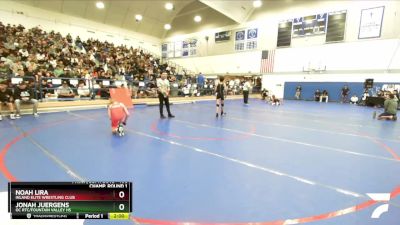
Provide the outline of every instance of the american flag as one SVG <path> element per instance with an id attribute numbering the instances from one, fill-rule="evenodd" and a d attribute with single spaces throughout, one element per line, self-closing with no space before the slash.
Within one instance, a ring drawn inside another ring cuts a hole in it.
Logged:
<path id="1" fill-rule="evenodd" d="M 260 72 L 263 73 L 272 73 L 274 68 L 274 62 L 275 50 L 263 50 L 262 52 L 261 61 L 261 65 Z"/>

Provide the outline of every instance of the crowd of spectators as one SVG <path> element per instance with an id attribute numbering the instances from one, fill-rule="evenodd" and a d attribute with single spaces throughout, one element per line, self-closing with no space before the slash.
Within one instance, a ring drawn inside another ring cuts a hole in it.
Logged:
<path id="1" fill-rule="evenodd" d="M 82 79 L 78 84 L 67 84 L 76 89 L 83 81 L 85 86 L 89 86 L 87 80 L 94 80 L 94 83 L 102 87 L 102 79 L 111 80 L 112 82 L 108 84 L 113 86 L 113 81 L 122 81 L 122 84 L 140 86 L 145 90 L 150 89 L 148 83 L 152 83 L 155 87 L 155 80 L 162 71 L 166 71 L 172 80 L 177 75 L 174 67 L 171 67 L 166 64 L 161 64 L 160 59 L 156 58 L 142 50 L 131 47 L 123 46 L 116 46 L 112 43 L 89 39 L 83 42 L 78 35 L 75 39 L 71 35 L 63 36 L 57 32 L 47 32 L 38 27 L 27 29 L 21 25 L 5 25 L 0 22 L 0 75 L 3 76 L 23 77 L 31 83 L 37 82 L 41 82 L 45 88 L 52 88 L 52 84 L 51 80 L 54 78 L 75 78 Z M 50 92 L 54 93 L 54 90 L 44 92 Z M 8 83 L 11 85 L 11 78 Z"/>
<path id="2" fill-rule="evenodd" d="M 157 97 L 157 90 L 156 81 L 162 72 L 166 72 L 171 85 L 171 96 L 201 96 L 214 94 L 215 80 L 206 78 L 202 73 L 197 75 L 187 74 L 183 68 L 181 74 L 177 73 L 176 68 L 165 63 L 142 50 L 123 45 L 117 46 L 113 43 L 105 42 L 93 39 L 81 40 L 79 36 L 73 38 L 70 34 L 63 36 L 59 32 L 42 30 L 40 26 L 27 29 L 22 25 L 5 25 L 0 21 L 0 84 L 11 92 L 18 116 L 21 102 L 29 102 L 34 104 L 34 115 L 37 111 L 37 100 L 48 98 L 68 100 L 77 98 L 94 99 L 99 97 L 107 100 L 110 96 L 109 88 L 120 86 L 128 87 L 132 92 L 132 98 Z M 236 77 L 225 78 L 228 95 L 241 94 L 246 79 Z M 261 78 L 252 81 L 254 89 L 261 89 Z M 24 101 L 20 98 L 13 94 L 20 92 L 24 89 L 23 94 Z M 3 92 L 5 97 L 11 94 Z"/>
<path id="3" fill-rule="evenodd" d="M 13 86 L 11 77 L 18 77 L 30 83 L 26 85 L 37 89 L 35 94 L 37 99 L 53 96 L 58 98 L 83 97 L 93 99 L 97 96 L 108 99 L 109 95 L 108 87 L 125 86 L 131 88 L 133 98 L 157 97 L 156 80 L 163 71 L 167 72 L 172 88 L 173 96 L 188 96 L 213 95 L 214 79 L 206 79 L 201 73 L 197 76 L 186 74 L 185 69 L 179 75 L 174 67 L 161 63 L 159 59 L 139 49 L 122 45 L 116 47 L 113 43 L 97 41 L 93 39 L 81 40 L 79 36 L 75 37 L 69 35 L 63 36 L 58 32 L 52 31 L 48 32 L 38 27 L 27 29 L 21 25 L 5 25 L 0 22 L 0 76 L 7 76 L 9 89 Z M 227 79 L 228 94 L 240 94 L 242 80 L 237 79 Z M 76 78 L 79 82 L 70 83 L 70 78 Z M 66 85 L 72 89 L 66 89 Z"/>

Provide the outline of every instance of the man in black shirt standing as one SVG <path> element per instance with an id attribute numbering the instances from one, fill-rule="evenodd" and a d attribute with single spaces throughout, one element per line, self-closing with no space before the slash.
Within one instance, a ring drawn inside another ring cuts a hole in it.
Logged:
<path id="1" fill-rule="evenodd" d="M 346 84 L 342 89 L 341 96 L 341 103 L 346 103 L 347 101 L 347 100 L 350 90 Z"/>
<path id="2" fill-rule="evenodd" d="M 16 87 L 14 91 L 14 95 L 16 110 L 16 118 L 20 118 L 20 109 L 21 103 L 24 103 L 33 104 L 33 114 L 36 118 L 38 115 L 37 110 L 38 106 L 38 102 L 39 101 L 34 98 L 34 89 L 30 87 L 29 86 L 29 82 L 27 81 L 23 81 Z"/>
<path id="3" fill-rule="evenodd" d="M 10 119 L 15 119 L 13 104 L 13 95 L 11 91 L 12 90 L 7 89 L 7 83 L 4 81 L 0 81 L 0 121 L 3 119 L 1 113 L 3 104 L 4 105 L 6 105 L 11 113 L 10 115 Z"/>
<path id="4" fill-rule="evenodd" d="M 160 104 L 159 103 L 160 116 L 161 118 L 165 118 L 164 114 L 163 113 L 163 109 L 164 101 L 166 106 L 169 118 L 173 118 L 176 117 L 172 114 L 171 114 L 169 101 L 170 89 L 170 84 L 168 80 L 167 79 L 167 73 L 165 72 L 164 71 L 161 75 L 161 79 L 160 79 L 157 81 L 158 93 L 159 100 Z"/>

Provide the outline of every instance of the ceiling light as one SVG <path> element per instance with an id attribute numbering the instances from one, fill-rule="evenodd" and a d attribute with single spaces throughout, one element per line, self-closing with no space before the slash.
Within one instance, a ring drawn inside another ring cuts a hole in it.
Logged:
<path id="1" fill-rule="evenodd" d="M 103 9 L 105 6 L 103 2 L 99 1 L 97 2 L 96 3 L 96 7 L 99 9 Z"/>
<path id="2" fill-rule="evenodd" d="M 253 0 L 253 5 L 256 9 L 257 8 L 261 7 L 262 3 L 262 1 L 260 0 L 255 0 L 254 2 Z"/>
<path id="3" fill-rule="evenodd" d="M 196 22 L 200 22 L 202 19 L 202 17 L 198 15 L 194 17 L 194 21 Z"/>
<path id="4" fill-rule="evenodd" d="M 168 10 L 173 10 L 174 9 L 174 5 L 172 3 L 168 2 L 165 4 L 165 8 Z"/>
<path id="5" fill-rule="evenodd" d="M 135 20 L 138 22 L 142 20 L 143 19 L 142 15 L 138 14 L 136 15 L 135 16 Z"/>
<path id="6" fill-rule="evenodd" d="M 164 27 L 164 29 L 169 30 L 171 29 L 171 25 L 169 24 L 165 24 Z"/>

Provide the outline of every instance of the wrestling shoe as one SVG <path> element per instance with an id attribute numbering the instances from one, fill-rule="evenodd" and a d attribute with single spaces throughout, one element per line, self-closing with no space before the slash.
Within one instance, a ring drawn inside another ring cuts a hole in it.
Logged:
<path id="1" fill-rule="evenodd" d="M 124 128 L 121 123 L 120 123 L 117 129 L 117 132 L 119 136 L 124 136 Z"/>

